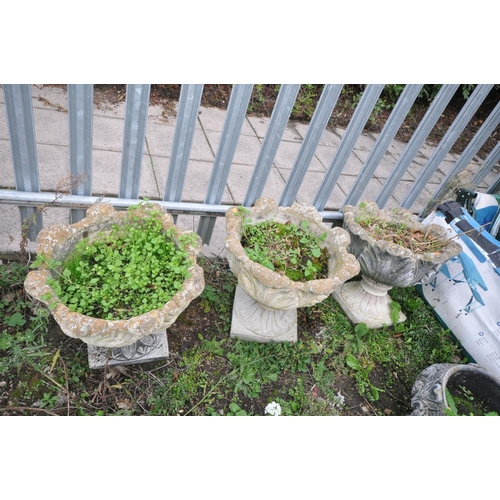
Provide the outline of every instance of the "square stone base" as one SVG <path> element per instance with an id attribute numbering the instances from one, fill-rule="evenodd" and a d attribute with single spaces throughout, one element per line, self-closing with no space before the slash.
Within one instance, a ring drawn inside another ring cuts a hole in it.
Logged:
<path id="1" fill-rule="evenodd" d="M 239 284 L 236 288 L 234 301 L 230 335 L 231 338 L 236 338 L 247 341 L 265 342 L 282 342 L 286 341 L 293 342 L 297 342 L 297 309 L 283 311 L 266 308 L 247 295 Z"/>
<path id="2" fill-rule="evenodd" d="M 115 348 L 99 347 L 88 345 L 88 355 L 89 367 L 92 369 L 101 369 L 107 366 L 139 364 L 158 360 L 168 358 L 169 354 L 167 335 L 164 331 L 144 337 L 132 345 L 119 348 Z"/>

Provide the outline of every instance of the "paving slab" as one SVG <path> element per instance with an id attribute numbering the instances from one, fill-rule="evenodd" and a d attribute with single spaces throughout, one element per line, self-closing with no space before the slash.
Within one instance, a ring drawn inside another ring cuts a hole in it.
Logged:
<path id="1" fill-rule="evenodd" d="M 156 120 L 149 120 L 146 129 L 146 147 L 149 154 L 156 156 L 170 157 L 172 152 L 172 148 L 175 135 L 175 126 L 167 123 Z M 202 129 L 197 128 L 194 134 L 190 152 L 190 159 L 194 160 L 209 161 L 214 162 L 215 154 Z"/>
<path id="2" fill-rule="evenodd" d="M 374 176 L 382 179 L 386 179 L 390 177 L 393 171 L 395 165 L 397 161 L 395 157 L 389 153 L 385 153 L 381 159 L 375 171 Z M 364 165 L 370 155 L 370 151 L 363 149 L 356 149 L 353 151 L 353 155 L 360 160 L 361 164 Z M 403 174 L 402 179 L 411 181 L 415 179 L 408 171 Z M 345 173 L 354 173 L 347 170 L 346 169 Z"/>
<path id="3" fill-rule="evenodd" d="M 303 181 L 298 191 L 295 202 L 313 204 L 316 195 L 324 181 L 325 176 L 325 172 L 321 172 L 309 170 L 306 173 Z M 346 194 L 337 183 L 329 197 L 325 206 L 325 210 L 338 211 L 346 196 Z M 287 182 L 291 172 L 291 169 L 278 169 L 280 173 Z M 279 200 L 282 194 L 281 191 L 279 195 L 276 199 Z"/>
<path id="4" fill-rule="evenodd" d="M 413 183 L 410 181 L 400 181 L 392 193 L 391 197 L 384 208 L 393 208 L 399 206 L 409 191 Z M 413 204 L 414 210 L 421 212 L 426 206 L 429 200 L 431 199 L 433 191 L 430 191 L 426 186 L 419 195 L 416 200 Z"/>
<path id="5" fill-rule="evenodd" d="M 315 157 L 317 157 L 326 170 L 330 169 L 331 164 L 334 159 L 337 152 L 337 148 L 326 146 L 318 146 L 316 150 Z M 346 162 L 342 171 L 349 175 L 358 175 L 362 169 L 363 163 L 353 151 L 349 156 Z"/>
<path id="6" fill-rule="evenodd" d="M 375 201 L 375 200 L 383 185 L 383 182 L 378 179 L 373 177 L 368 183 L 361 196 L 359 201 Z M 343 192 L 349 193 L 355 184 L 357 179 L 357 176 L 350 175 L 346 174 L 341 174 L 339 178 L 337 183 L 341 188 Z"/>
<path id="7" fill-rule="evenodd" d="M 233 159 L 233 163 L 252 166 L 256 165 L 261 146 L 261 142 L 256 136 L 240 135 L 238 141 Z M 216 131 L 206 130 L 205 134 L 213 151 L 217 154 L 220 142 L 222 136 L 221 132 Z"/>
<path id="8" fill-rule="evenodd" d="M 146 137 L 145 152 L 151 155 L 159 156 L 170 157 L 175 134 L 175 124 L 171 124 L 150 116 L 148 119 L 146 127 Z M 198 145 L 200 141 L 192 141 Z"/>
<path id="9" fill-rule="evenodd" d="M 371 151 L 377 139 L 370 133 L 366 132 L 362 132 L 357 139 L 355 145 L 353 149 L 363 149 L 367 151 Z M 339 135 L 342 139 L 343 138 L 347 129 L 339 128 L 335 128 L 335 133 Z"/>
<path id="10" fill-rule="evenodd" d="M 225 253 L 225 248 L 224 244 L 226 235 L 225 222 L 225 217 L 215 217 L 215 223 L 210 242 L 202 245 L 201 254 L 207 257 L 224 257 Z M 195 232 L 200 220 L 200 216 L 182 214 L 177 217 L 176 225 L 184 231 L 189 230 Z"/>
<path id="11" fill-rule="evenodd" d="M 61 112 L 56 110 L 41 108 L 34 108 L 33 111 L 35 127 L 35 135 L 37 144 L 46 144 L 64 146 L 69 147 L 69 116 L 67 112 Z"/>
<path id="12" fill-rule="evenodd" d="M 325 146 L 332 146 L 337 148 L 341 141 L 341 131 L 332 127 L 327 125 L 324 130 L 319 141 L 318 145 Z M 309 124 L 294 121 L 290 123 L 292 123 L 295 130 L 299 133 L 302 138 L 300 142 L 305 138 L 309 128 Z"/>
<path id="13" fill-rule="evenodd" d="M 124 120 L 116 117 L 97 115 L 93 117 L 93 149 L 112 151 L 121 152 L 123 147 L 124 124 Z"/>
<path id="14" fill-rule="evenodd" d="M 10 205 L 0 204 L 0 258 L 8 256 L 18 255 L 20 251 L 20 246 L 22 241 L 21 226 L 21 220 L 18 206 Z M 42 217 L 44 227 L 56 224 L 67 224 L 69 220 L 69 216 L 70 210 L 66 208 L 56 207 L 49 207 L 44 210 Z M 36 253 L 36 243 L 29 240 L 26 250 L 32 255 Z"/>
<path id="15" fill-rule="evenodd" d="M 269 126 L 270 118 L 264 117 L 258 117 L 248 116 L 247 119 L 257 137 L 260 139 L 264 138 Z M 288 122 L 282 135 L 281 140 L 295 142 L 302 142 L 303 138 L 298 132 L 297 127 L 295 122 Z"/>
<path id="16" fill-rule="evenodd" d="M 243 165 L 233 164 L 230 171 L 227 183 L 228 189 L 234 201 L 234 205 L 242 205 L 245 199 L 248 188 L 254 171 L 254 167 Z M 285 181 L 278 169 L 272 168 L 269 173 L 264 189 L 261 195 L 272 198 L 276 200 L 280 197 L 285 185 Z"/>
<path id="17" fill-rule="evenodd" d="M 207 161 L 189 160 L 187 170 L 185 177 L 185 182 L 182 193 L 182 200 L 196 203 L 203 203 L 206 198 L 211 176 L 213 161 L 209 162 Z M 161 194 L 160 198 L 163 198 L 163 193 L 165 189 L 171 159 L 162 157 L 151 156 L 150 159 L 157 183 Z M 234 200 L 226 184 L 221 201 L 222 204 L 233 204 Z"/>
<path id="18" fill-rule="evenodd" d="M 37 84 L 31 86 L 31 92 L 33 105 L 34 109 L 41 109 L 50 110 L 67 113 L 68 111 L 68 99 L 66 87 L 58 87 L 43 85 L 35 85 Z M 3 94 L 2 99 L 3 101 Z"/>
<path id="19" fill-rule="evenodd" d="M 222 132 L 226 115 L 226 110 L 216 108 L 204 107 L 200 107 L 200 111 L 198 115 L 198 126 L 207 131 Z M 244 135 L 254 136 L 255 132 L 249 122 L 245 119 L 242 126 L 241 134 Z"/>
<path id="20" fill-rule="evenodd" d="M 9 141 L 10 137 L 8 129 L 7 118 L 6 112 L 4 104 L 0 102 L 0 140 L 5 140 Z M 1 96 L 4 93 L 0 93 Z"/>
<path id="21" fill-rule="evenodd" d="M 293 168 L 301 147 L 302 143 L 286 141 L 281 141 L 273 162 L 276 167 L 280 169 L 291 169 Z M 313 171 L 324 172 L 326 167 L 322 164 L 314 154 L 308 167 L 308 171 Z"/>
<path id="22" fill-rule="evenodd" d="M 58 146 L 39 143 L 37 147 L 39 171 L 40 185 L 42 191 L 58 191 L 63 190 L 69 186 L 68 182 L 70 175 L 70 160 L 69 149 L 66 145 L 62 147 Z"/>
<path id="23" fill-rule="evenodd" d="M 9 140 L 0 139 L 0 187 L 4 189 L 7 188 L 15 188 L 15 181 L 11 149 Z"/>

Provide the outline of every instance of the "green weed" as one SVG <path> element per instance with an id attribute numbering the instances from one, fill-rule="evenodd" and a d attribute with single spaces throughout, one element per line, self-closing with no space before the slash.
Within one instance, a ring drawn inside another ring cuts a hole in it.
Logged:
<path id="1" fill-rule="evenodd" d="M 252 260 L 270 269 L 286 276 L 293 281 L 305 281 L 324 278 L 328 277 L 328 250 L 322 244 L 326 238 L 326 232 L 318 238 L 311 233 L 307 220 L 302 221 L 300 227 L 290 222 L 284 223 L 268 220 L 254 224 L 248 223 L 244 221 L 242 231 L 241 243 L 248 257 Z"/>
<path id="2" fill-rule="evenodd" d="M 448 416 L 499 416 L 497 412 L 493 411 L 489 411 L 488 404 L 481 398 L 473 394 L 470 390 L 463 386 L 459 385 L 458 387 L 453 387 L 453 393 L 447 388 L 445 392 L 448 406 L 445 410 L 445 414 Z"/>
<path id="3" fill-rule="evenodd" d="M 314 113 L 316 106 L 325 85 L 311 84 L 303 84 L 300 88 L 290 116 L 294 119 L 303 119 L 310 120 Z"/>
<path id="4" fill-rule="evenodd" d="M 122 226 L 115 225 L 109 234 L 102 233 L 92 243 L 86 238 L 79 241 L 71 255 L 63 262 L 52 261 L 48 262 L 41 254 L 32 266 L 46 265 L 52 272 L 54 276 L 48 283 L 63 303 L 72 311 L 98 318 L 113 320 L 124 319 L 143 314 L 161 307 L 170 300 L 182 287 L 184 280 L 188 277 L 189 259 L 184 247 L 192 242 L 188 239 L 191 235 L 182 235 L 176 243 L 172 228 L 165 230 L 162 225 L 161 214 L 158 210 L 146 210 L 142 205 L 130 207 L 127 218 Z M 50 300 L 49 294 L 41 299 Z"/>
<path id="5" fill-rule="evenodd" d="M 371 408 L 373 414 L 382 414 L 389 404 L 394 414 L 410 414 L 410 391 L 415 379 L 424 368 L 433 363 L 460 362 L 460 351 L 449 332 L 444 330 L 414 288 L 391 290 L 392 298 L 396 298 L 408 320 L 394 327 L 369 330 L 364 324 L 352 325 L 332 296 L 319 304 L 298 311 L 298 341 L 294 343 L 257 343 L 231 339 L 226 328 L 230 325 L 236 281 L 224 259 L 200 259 L 208 287 L 199 299 L 188 306 L 193 309 L 189 317 L 210 315 L 210 325 L 202 332 L 196 329 L 196 321 L 187 325 L 177 321 L 169 330 L 183 336 L 186 345 L 180 351 L 172 346 L 169 360 L 117 369 L 89 370 L 86 345 L 59 333 L 47 309 L 33 303 L 23 292 L 22 284 L 28 269 L 19 262 L 0 267 L 1 290 L 0 305 L 3 313 L 0 317 L 0 380 L 3 384 L 0 405 L 0 414 L 30 414 L 37 413 L 75 415 L 207 415 L 215 416 L 264 415 L 265 406 L 273 401 L 281 406 L 281 415 L 347 415 L 359 413 L 352 398 L 353 394 Z"/>

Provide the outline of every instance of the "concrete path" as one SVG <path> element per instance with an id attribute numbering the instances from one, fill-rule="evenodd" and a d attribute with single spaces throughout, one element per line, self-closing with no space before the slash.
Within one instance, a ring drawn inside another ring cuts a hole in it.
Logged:
<path id="1" fill-rule="evenodd" d="M 32 85 L 32 93 L 41 187 L 43 191 L 54 191 L 69 175 L 69 133 L 66 90 L 60 88 Z M 93 132 L 93 164 L 92 185 L 93 195 L 117 196 L 119 186 L 125 105 L 124 99 L 120 105 L 112 106 L 102 103 L 94 105 Z M 140 186 L 140 196 L 161 199 L 165 188 L 176 121 L 175 115 L 166 115 L 162 106 L 150 106 Z M 225 110 L 201 107 L 183 192 L 183 201 L 200 203 L 204 200 L 225 116 Z M 235 205 L 242 204 L 267 128 L 268 119 L 246 116 L 243 128 L 222 200 L 222 204 Z M 290 121 L 284 134 L 263 194 L 279 200 L 307 130 L 307 124 Z M 312 203 L 345 130 L 326 128 L 297 197 L 297 202 Z M 338 210 L 354 183 L 361 168 L 376 140 L 376 134 L 364 133 L 359 139 L 324 210 Z M 18 207 L 0 204 L 0 256 L 19 251 L 20 235 L 20 219 Z M 15 189 L 15 184 L 3 92 L 0 92 L 0 189 Z M 373 200 L 389 175 L 404 147 L 403 143 L 394 140 L 363 195 L 364 200 Z M 387 207 L 398 206 L 410 186 L 433 152 L 433 146 L 424 145 L 393 194 Z M 449 154 L 412 208 L 415 213 L 423 207 L 456 159 L 457 155 Z M 210 256 L 222 254 L 225 233 L 224 218 L 218 217 L 210 245 L 204 245 L 203 254 Z M 44 225 L 68 222 L 68 209 L 51 207 L 44 216 Z M 196 230 L 198 216 L 182 216 L 178 218 L 179 227 Z M 483 184 L 485 189 L 498 174 L 493 171 Z M 33 252 L 37 246 L 31 242 L 28 249 Z"/>

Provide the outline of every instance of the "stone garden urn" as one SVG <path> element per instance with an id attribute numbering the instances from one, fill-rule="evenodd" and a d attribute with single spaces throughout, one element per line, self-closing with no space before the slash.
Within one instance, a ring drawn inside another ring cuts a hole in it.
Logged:
<path id="1" fill-rule="evenodd" d="M 241 243 L 243 221 L 238 208 L 230 208 L 226 213 L 226 234 L 225 247 L 230 268 L 238 279 L 234 302 L 230 336 L 244 340 L 263 342 L 297 341 L 297 308 L 311 306 L 324 300 L 338 287 L 346 281 L 359 273 L 359 265 L 355 257 L 347 251 L 350 240 L 348 233 L 340 227 L 332 228 L 322 223 L 321 217 L 312 205 L 304 204 L 295 204 L 290 207 L 279 207 L 271 198 L 260 198 L 245 216 L 253 223 L 269 220 L 284 223 L 290 222 L 299 226 L 303 220 L 308 221 L 310 230 L 315 237 L 326 233 L 326 238 L 321 245 L 327 248 L 329 255 L 327 278 L 301 282 L 295 281 L 252 260 L 248 257 Z"/>
<path id="2" fill-rule="evenodd" d="M 168 356 L 168 344 L 166 336 L 166 330 L 192 301 L 201 294 L 204 288 L 204 277 L 202 268 L 197 265 L 196 257 L 201 248 L 201 240 L 196 234 L 187 249 L 190 265 L 187 278 L 182 284 L 182 288 L 166 303 L 162 307 L 128 319 L 112 320 L 96 318 L 72 311 L 57 297 L 47 281 L 55 272 L 43 264 L 36 270 L 29 272 L 25 281 L 25 290 L 29 295 L 50 307 L 52 315 L 64 333 L 70 337 L 81 339 L 89 346 L 89 363 L 92 368 L 101 367 L 102 363 L 117 364 L 130 364 Z M 37 237 L 37 254 L 42 254 L 48 259 L 63 262 L 82 238 L 87 238 L 91 242 L 98 234 L 109 232 L 114 225 L 124 225 L 125 211 L 117 211 L 110 205 L 102 203 L 91 206 L 88 210 L 86 218 L 75 224 L 50 226 L 42 230 Z M 161 222 L 164 229 L 173 228 L 175 242 L 180 235 L 190 232 L 182 231 L 174 225 L 172 216 L 162 207 L 156 204 L 147 205 L 161 212 Z"/>
<path id="3" fill-rule="evenodd" d="M 411 399 L 412 416 L 444 416 L 449 405 L 447 398 L 446 391 L 452 384 L 464 387 L 470 391 L 473 397 L 481 397 L 488 405 L 490 411 L 500 413 L 500 379 L 476 364 L 459 364 L 445 363 L 431 365 L 421 372 L 417 378 L 412 388 Z"/>
<path id="4" fill-rule="evenodd" d="M 425 226 L 419 222 L 417 217 L 406 209 L 398 208 L 387 210 L 379 209 L 375 202 L 364 202 L 357 207 L 348 205 L 344 206 L 342 210 L 344 217 L 343 227 L 350 234 L 351 243 L 348 249 L 358 259 L 361 269 L 361 280 L 347 283 L 337 289 L 333 294 L 352 323 L 365 323 L 369 329 L 393 324 L 391 317 L 391 299 L 387 293 L 392 287 L 408 287 L 430 280 L 439 270 L 445 262 L 463 250 L 458 243 L 447 239 L 446 230 L 435 223 Z M 406 228 L 418 238 L 431 238 L 442 241 L 443 245 L 438 252 L 419 253 L 410 248 L 411 244 L 405 246 L 389 241 L 378 239 L 376 235 L 376 228 L 381 223 L 387 223 L 401 229 Z M 359 220 L 370 221 L 369 227 L 361 226 Z M 407 319 L 400 311 L 399 323 Z"/>

